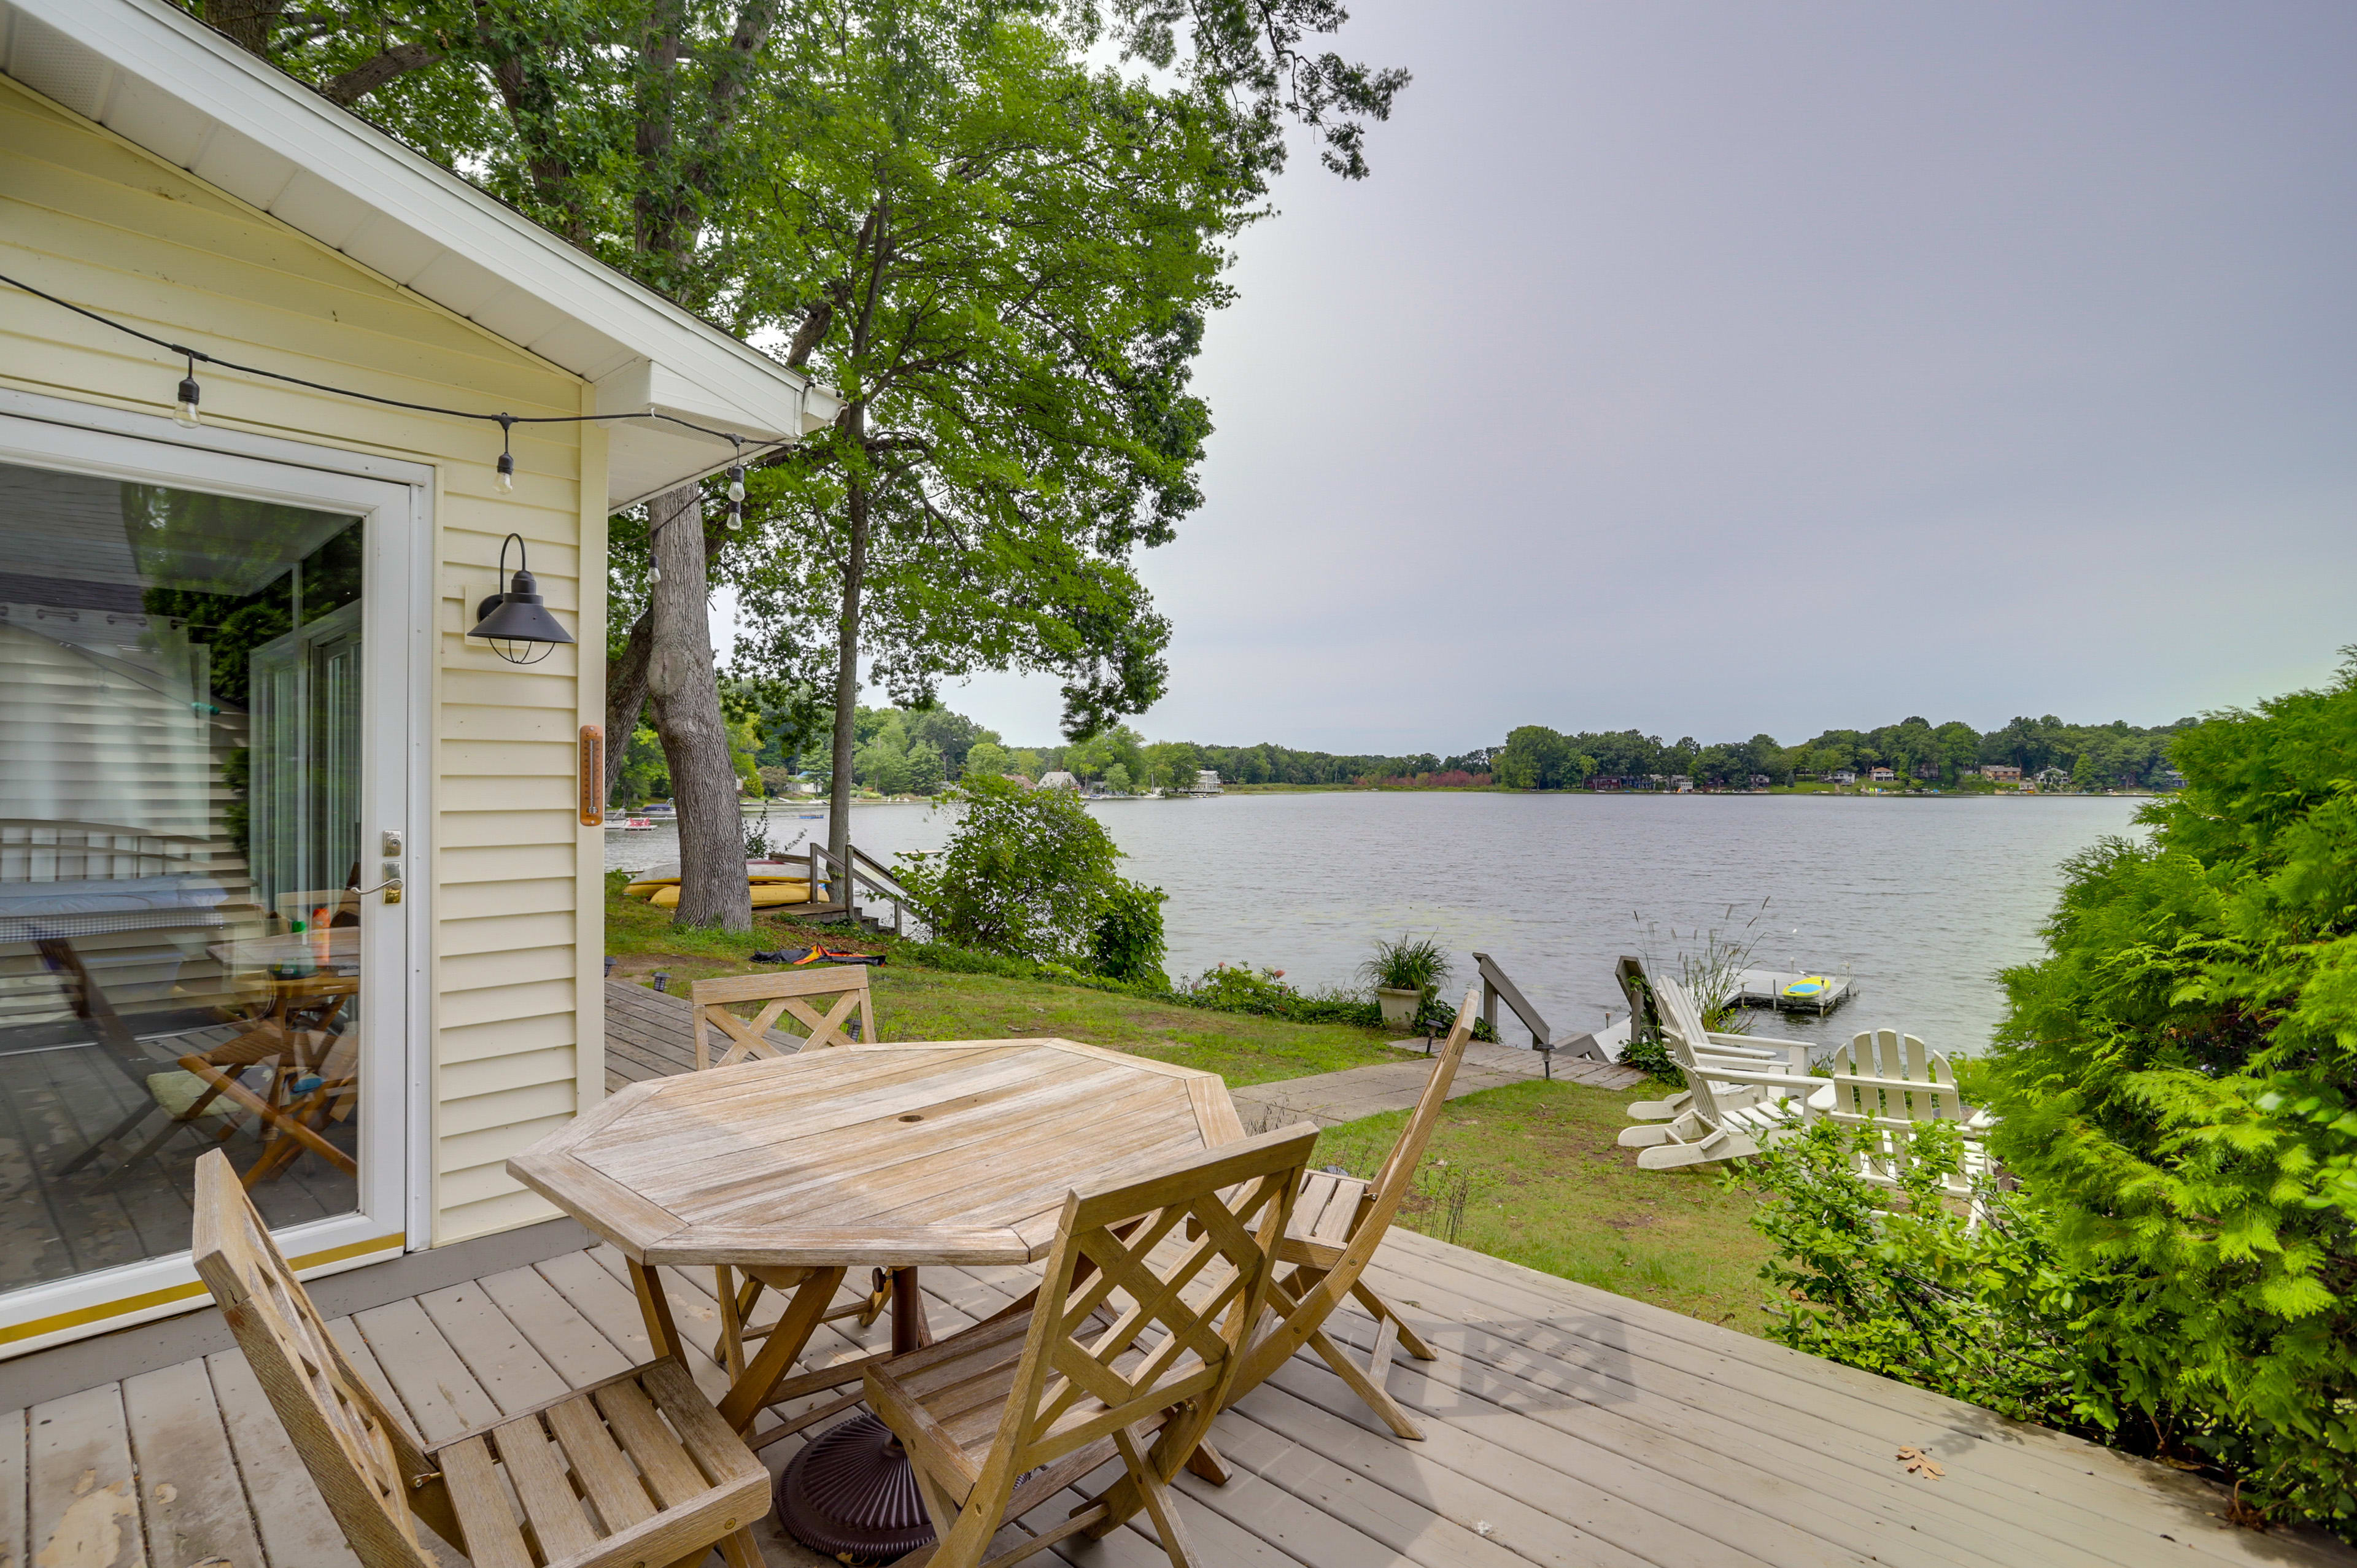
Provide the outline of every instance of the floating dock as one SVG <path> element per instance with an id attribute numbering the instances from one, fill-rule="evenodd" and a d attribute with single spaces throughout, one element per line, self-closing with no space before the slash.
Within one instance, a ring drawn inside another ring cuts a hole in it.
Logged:
<path id="1" fill-rule="evenodd" d="M 1847 975 L 1748 970 L 1741 972 L 1737 998 L 1743 1005 L 1824 1015 L 1833 1012 L 1856 995 L 1856 984 Z"/>

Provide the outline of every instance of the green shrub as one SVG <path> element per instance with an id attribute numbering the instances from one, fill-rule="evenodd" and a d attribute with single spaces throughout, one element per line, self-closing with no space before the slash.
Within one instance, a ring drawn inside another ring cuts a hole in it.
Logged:
<path id="1" fill-rule="evenodd" d="M 2241 1498 L 2267 1515 L 2357 1529 L 2357 649 L 2333 684 L 2213 718 L 2176 736 L 2170 757 L 2188 781 L 2180 793 L 2143 809 L 2149 843 L 2111 840 L 2071 862 L 2061 906 L 2046 928 L 2047 958 L 2005 974 L 2010 1006 L 1990 1064 L 1998 1152 L 2047 1208 L 2057 1265 L 2096 1283 L 2074 1326 L 2088 1360 L 2082 1393 L 2107 1422 L 2141 1416 L 2239 1476 Z"/>
<path id="2" fill-rule="evenodd" d="M 1168 980 L 1162 968 L 1166 949 L 1161 906 L 1168 897 L 1162 890 L 1119 879 L 1104 897 L 1095 929 L 1092 959 L 1095 972 L 1157 992 L 1168 990 Z"/>
<path id="3" fill-rule="evenodd" d="M 1340 1023 L 1379 1028 L 1382 1023 L 1380 1004 L 1340 991 L 1304 993 L 1284 983 L 1280 972 L 1220 964 L 1184 983 L 1171 993 L 1175 1000 L 1207 1008 L 1283 1017 L 1304 1023 Z"/>
<path id="4" fill-rule="evenodd" d="M 1915 1158 L 1897 1196 L 1852 1174 L 1853 1137 L 1877 1135 L 1820 1122 L 1762 1152 L 1727 1178 L 1763 1198 L 1750 1223 L 1780 1249 L 1760 1276 L 1776 1292 L 1765 1304 L 1768 1337 L 1792 1348 L 1921 1386 L 2021 1419 L 2093 1431 L 2077 1396 L 2082 1364 L 2072 1347 L 2072 1283 L 2054 1265 L 2040 1217 L 2021 1196 L 1984 1185 L 1975 1194 L 1982 1223 L 1968 1226 L 1962 1204 L 1943 1198 L 1942 1183 L 1959 1169 L 1962 1140 L 1953 1122 L 1927 1122 L 1912 1140 Z"/>
<path id="5" fill-rule="evenodd" d="M 1620 1063 L 1641 1070 L 1658 1082 L 1678 1090 L 1684 1087 L 1684 1071 L 1675 1062 L 1657 1028 L 1632 1029 L 1631 1037 L 1618 1058 Z"/>
<path id="6" fill-rule="evenodd" d="M 1103 828 L 1070 791 L 1027 789 L 1001 778 L 974 775 L 953 791 L 963 811 L 943 850 L 903 854 L 895 872 L 934 940 L 959 948 L 1086 972 L 1106 960 L 1122 967 L 1119 978 L 1133 980 L 1157 975 L 1162 947 L 1161 895 L 1122 878 L 1116 871 L 1120 853 Z"/>

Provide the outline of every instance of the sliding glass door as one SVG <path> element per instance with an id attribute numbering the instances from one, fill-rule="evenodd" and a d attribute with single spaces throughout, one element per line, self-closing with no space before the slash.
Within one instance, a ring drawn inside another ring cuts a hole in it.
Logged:
<path id="1" fill-rule="evenodd" d="M 398 1245 L 404 1190 L 405 908 L 382 886 L 404 871 L 410 684 L 404 612 L 414 501 L 409 488 L 141 440 L 0 419 L 0 1348 L 185 1288 L 194 1164 L 210 1150 L 225 1153 L 291 1255 Z"/>

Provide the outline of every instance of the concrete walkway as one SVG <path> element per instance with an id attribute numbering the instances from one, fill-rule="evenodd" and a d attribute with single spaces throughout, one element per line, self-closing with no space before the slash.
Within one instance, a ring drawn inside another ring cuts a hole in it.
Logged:
<path id="1" fill-rule="evenodd" d="M 1415 1060 L 1387 1063 L 1234 1090 L 1232 1095 L 1247 1130 L 1254 1132 L 1306 1119 L 1325 1127 L 1415 1104 L 1430 1077 L 1430 1063 L 1420 1057 Z M 1476 1042 L 1469 1045 L 1450 1090 L 1450 1099 L 1544 1075 L 1544 1060 L 1538 1053 L 1519 1047 Z M 1644 1074 L 1632 1068 L 1562 1056 L 1554 1065 L 1555 1079 L 1613 1090 L 1630 1088 L 1644 1080 Z M 1392 1042 L 1401 1048 L 1418 1048 L 1420 1039 Z"/>

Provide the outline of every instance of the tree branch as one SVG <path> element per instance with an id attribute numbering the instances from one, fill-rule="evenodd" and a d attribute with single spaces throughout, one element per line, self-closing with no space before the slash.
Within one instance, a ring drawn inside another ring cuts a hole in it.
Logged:
<path id="1" fill-rule="evenodd" d="M 321 90 L 335 103 L 349 108 L 377 89 L 408 72 L 436 63 L 446 57 L 442 51 L 425 43 L 413 41 L 391 48 L 361 65 L 332 78 Z"/>

